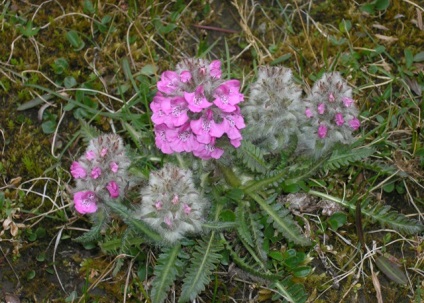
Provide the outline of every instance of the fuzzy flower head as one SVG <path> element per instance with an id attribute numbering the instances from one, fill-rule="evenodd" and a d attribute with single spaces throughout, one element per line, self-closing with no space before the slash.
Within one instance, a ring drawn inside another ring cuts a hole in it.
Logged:
<path id="1" fill-rule="evenodd" d="M 297 135 L 298 126 L 302 121 L 312 117 L 313 113 L 310 109 L 304 107 L 301 97 L 302 93 L 302 89 L 294 82 L 291 70 L 283 67 L 274 67 L 264 66 L 259 68 L 258 75 L 258 79 L 250 87 L 250 96 L 248 102 L 243 106 L 242 111 L 246 118 L 248 126 L 245 132 L 250 140 L 256 144 L 272 152 L 278 152 L 284 150 L 289 144 L 291 139 Z"/>
<path id="2" fill-rule="evenodd" d="M 169 243 L 173 243 L 183 238 L 189 233 L 198 233 L 202 230 L 203 214 L 208 203 L 201 195 L 194 185 L 191 171 L 181 169 L 168 163 L 160 170 L 150 174 L 149 184 L 141 190 L 141 194 L 142 204 L 136 216 L 154 229 Z"/>
<path id="3" fill-rule="evenodd" d="M 96 212 L 98 207 L 103 204 L 101 202 L 107 199 L 114 199 L 123 198 L 124 190 L 131 178 L 127 171 L 130 164 L 130 161 L 126 154 L 121 137 L 114 134 L 106 134 L 90 140 L 86 152 L 78 160 L 73 162 L 70 169 L 71 175 L 75 178 L 74 199 L 75 209 L 82 214 L 87 214 Z"/>
<path id="4" fill-rule="evenodd" d="M 309 96 L 305 99 L 305 105 L 307 109 L 303 114 L 308 120 L 301 127 L 299 139 L 300 149 L 306 153 L 313 154 L 318 157 L 332 149 L 337 143 L 346 144 L 351 144 L 355 141 L 352 133 L 360 128 L 360 123 L 357 117 L 359 113 L 352 97 L 352 89 L 337 71 L 330 73 L 325 73 L 314 85 Z"/>
<path id="5" fill-rule="evenodd" d="M 186 59 L 177 64 L 176 71 L 167 71 L 163 72 L 157 84 L 158 92 L 150 105 L 153 114 L 151 119 L 154 125 L 155 139 L 156 146 L 164 153 L 168 154 L 185 152 L 192 153 L 202 159 L 220 158 L 224 150 L 215 145 L 219 141 L 228 142 L 234 147 L 238 147 L 242 138 L 240 130 L 245 127 L 244 121 L 238 104 L 243 101 L 244 97 L 240 92 L 240 82 L 236 80 L 222 80 L 221 62 L 217 60 L 210 62 L 203 59 Z"/>

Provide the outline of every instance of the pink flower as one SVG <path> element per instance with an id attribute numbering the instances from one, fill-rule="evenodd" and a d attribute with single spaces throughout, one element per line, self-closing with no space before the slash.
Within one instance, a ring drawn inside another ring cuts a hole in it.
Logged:
<path id="1" fill-rule="evenodd" d="M 169 143 L 170 148 L 175 152 L 190 152 L 197 148 L 198 148 L 199 143 L 196 139 L 195 135 L 192 131 L 189 123 L 187 123 L 180 127 L 175 129 L 171 129 L 166 132 L 166 138 Z"/>
<path id="2" fill-rule="evenodd" d="M 180 78 L 181 82 L 186 83 L 190 81 L 192 77 L 191 73 L 188 71 L 182 71 L 180 74 Z"/>
<path id="3" fill-rule="evenodd" d="M 93 179 L 97 179 L 101 174 L 102 171 L 100 167 L 94 167 L 91 172 L 90 175 Z"/>
<path id="4" fill-rule="evenodd" d="M 207 160 L 212 158 L 216 159 L 219 159 L 222 155 L 224 152 L 224 150 L 216 147 L 213 144 L 215 143 L 215 139 L 209 144 L 200 144 L 198 149 L 194 150 L 193 149 L 193 154 L 197 157 L 202 158 L 200 159 Z"/>
<path id="5" fill-rule="evenodd" d="M 164 222 L 168 227 L 172 227 L 173 223 L 173 221 L 171 217 L 169 216 L 165 216 L 164 221 Z"/>
<path id="6" fill-rule="evenodd" d="M 209 66 L 210 70 L 210 75 L 214 78 L 218 79 L 221 78 L 222 73 L 221 70 L 221 61 L 219 60 L 215 60 L 211 62 Z"/>
<path id="7" fill-rule="evenodd" d="M 335 117 L 335 121 L 336 125 L 341 126 L 344 124 L 344 118 L 342 113 L 336 113 Z"/>
<path id="8" fill-rule="evenodd" d="M 187 204 L 184 203 L 183 206 L 183 210 L 186 215 L 189 215 L 191 212 L 191 207 Z"/>
<path id="9" fill-rule="evenodd" d="M 94 192 L 90 191 L 82 191 L 74 194 L 73 200 L 74 200 L 75 209 L 81 214 L 93 213 L 97 211 L 97 198 Z"/>
<path id="10" fill-rule="evenodd" d="M 342 101 L 345 107 L 350 107 L 354 102 L 354 100 L 348 97 L 342 97 Z"/>
<path id="11" fill-rule="evenodd" d="M 214 126 L 210 132 L 211 135 L 217 138 L 221 137 L 225 132 L 230 140 L 235 140 L 243 138 L 239 130 L 245 127 L 244 119 L 240 113 L 240 109 L 238 108 L 234 113 L 227 114 L 223 114 L 223 121 L 219 124 L 214 124 Z"/>
<path id="12" fill-rule="evenodd" d="M 179 202 L 179 198 L 177 194 L 175 194 L 172 200 L 171 199 L 172 204 L 177 205 Z"/>
<path id="13" fill-rule="evenodd" d="M 320 103 L 317 108 L 318 113 L 322 115 L 323 113 L 324 115 L 325 109 L 325 105 L 324 103 Z"/>
<path id="14" fill-rule="evenodd" d="M 322 139 L 326 137 L 327 133 L 328 130 L 326 125 L 322 124 L 318 127 L 318 137 Z"/>
<path id="15" fill-rule="evenodd" d="M 119 172 L 118 171 L 119 167 L 117 163 L 115 162 L 111 162 L 109 165 L 110 168 L 113 173 Z"/>
<path id="16" fill-rule="evenodd" d="M 224 112 L 232 112 L 236 110 L 236 106 L 235 105 L 243 101 L 244 95 L 239 92 L 240 86 L 240 82 L 237 80 L 229 80 L 224 83 L 215 89 L 213 96 L 216 98 L 213 102 L 216 106 Z"/>
<path id="17" fill-rule="evenodd" d="M 157 210 L 161 210 L 163 206 L 163 205 L 162 201 L 157 201 L 154 205 Z"/>
<path id="18" fill-rule="evenodd" d="M 349 126 L 354 130 L 355 130 L 359 129 L 360 125 L 360 121 L 356 118 L 354 118 L 349 121 Z"/>
<path id="19" fill-rule="evenodd" d="M 75 161 L 71 164 L 70 171 L 72 175 L 75 179 L 81 178 L 85 178 L 87 175 L 87 174 L 85 170 L 80 164 L 79 162 Z"/>
<path id="20" fill-rule="evenodd" d="M 160 125 L 156 125 L 154 129 L 155 135 L 155 143 L 158 148 L 164 153 L 167 154 L 171 154 L 174 152 L 170 145 L 169 141 L 167 139 L 167 132 L 171 131 L 172 130 L 165 125 L 166 124 L 162 124 Z"/>
<path id="21" fill-rule="evenodd" d="M 212 128 L 215 124 L 213 118 L 213 114 L 212 110 L 207 109 L 205 113 L 200 119 L 191 121 L 190 124 L 191 129 L 196 136 L 197 141 L 200 143 L 208 144 L 211 142 L 212 138 L 210 134 L 211 126 Z"/>
<path id="22" fill-rule="evenodd" d="M 212 104 L 208 102 L 204 94 L 204 89 L 202 85 L 200 85 L 196 88 L 195 92 L 190 93 L 188 92 L 184 92 L 184 97 L 188 104 L 188 107 L 190 111 L 195 112 L 200 112 L 204 109 L 210 107 Z"/>
<path id="23" fill-rule="evenodd" d="M 110 181 L 107 185 L 106 188 L 109 192 L 109 193 L 112 198 L 116 198 L 119 197 L 119 188 L 118 184 L 114 181 Z"/>
<path id="24" fill-rule="evenodd" d="M 312 111 L 308 108 L 306 108 L 305 113 L 306 117 L 308 118 L 312 118 L 313 116 L 313 115 Z"/>
<path id="25" fill-rule="evenodd" d="M 85 155 L 87 160 L 91 161 L 95 159 L 96 157 L 96 155 L 94 151 L 90 150 L 88 150 Z"/>
<path id="26" fill-rule="evenodd" d="M 106 148 L 102 148 L 101 153 L 100 151 L 100 156 L 103 157 L 105 157 L 108 151 L 108 149 Z"/>
<path id="27" fill-rule="evenodd" d="M 328 97 L 329 102 L 331 102 L 331 103 L 335 101 L 335 98 L 333 93 L 331 91 Z"/>
<path id="28" fill-rule="evenodd" d="M 179 88 L 180 81 L 180 77 L 177 72 L 171 71 L 166 71 L 162 73 L 160 81 L 158 81 L 157 86 L 159 91 L 167 94 L 171 94 L 178 90 Z"/>

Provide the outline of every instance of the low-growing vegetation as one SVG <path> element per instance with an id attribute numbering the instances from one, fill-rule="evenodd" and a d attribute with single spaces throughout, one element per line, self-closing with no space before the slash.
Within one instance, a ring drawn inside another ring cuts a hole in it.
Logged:
<path id="1" fill-rule="evenodd" d="M 0 8 L 0 106 L 0 224 L 0 302 L 408 302 L 424 301 L 423 264 L 424 154 L 422 124 L 424 77 L 424 5 L 412 0 L 334 1 L 220 1 L 216 0 L 182 1 L 18 1 L 2 0 Z"/>

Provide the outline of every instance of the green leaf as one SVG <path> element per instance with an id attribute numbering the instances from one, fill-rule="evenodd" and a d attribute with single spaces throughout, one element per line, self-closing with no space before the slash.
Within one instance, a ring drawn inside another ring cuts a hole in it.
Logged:
<path id="1" fill-rule="evenodd" d="M 305 246 L 311 244 L 310 240 L 305 237 L 301 232 L 298 226 L 292 218 L 288 209 L 284 208 L 282 204 L 274 201 L 276 196 L 277 195 L 272 196 L 266 201 L 258 195 L 254 193 L 249 193 L 250 196 L 257 202 L 264 212 L 268 219 L 268 221 L 272 222 L 274 227 L 285 237 L 296 244 Z"/>
<path id="2" fill-rule="evenodd" d="M 292 271 L 294 276 L 299 278 L 308 276 L 312 271 L 312 268 L 309 266 L 299 266 Z"/>
<path id="3" fill-rule="evenodd" d="M 89 14 L 93 14 L 95 13 L 95 9 L 93 4 L 92 1 L 88 0 L 84 0 L 83 7 L 83 9 L 84 13 Z"/>
<path id="4" fill-rule="evenodd" d="M 45 94 L 40 97 L 37 97 L 21 105 L 16 109 L 19 111 L 21 111 L 29 109 L 45 103 L 53 97 L 55 96 L 51 94 Z"/>
<path id="5" fill-rule="evenodd" d="M 181 244 L 177 244 L 171 248 L 165 248 L 159 256 L 156 264 L 154 270 L 154 278 L 152 283 L 151 296 L 150 298 L 152 303 L 162 303 L 166 299 L 168 291 L 178 275 L 182 270 L 184 263 L 178 258 L 181 248 Z"/>
<path id="6" fill-rule="evenodd" d="M 328 218 L 327 221 L 332 229 L 335 230 L 336 230 L 342 226 L 347 222 L 347 215 L 343 213 L 339 212 L 335 213 Z"/>
<path id="7" fill-rule="evenodd" d="M 267 163 L 264 158 L 264 152 L 258 147 L 254 145 L 250 142 L 246 140 L 244 140 L 242 145 L 237 149 L 237 157 L 242 160 L 242 161 L 251 171 L 256 172 L 265 173 L 268 169 Z"/>
<path id="8" fill-rule="evenodd" d="M 57 124 L 56 121 L 52 120 L 47 120 L 41 124 L 42 130 L 44 134 L 51 134 L 55 132 Z"/>
<path id="9" fill-rule="evenodd" d="M 385 257 L 383 256 L 378 256 L 375 261 L 378 268 L 390 279 L 395 282 L 399 284 L 405 285 L 409 282 L 405 274 L 396 264 Z"/>
<path id="10" fill-rule="evenodd" d="M 77 84 L 77 82 L 74 77 L 70 76 L 67 76 L 64 80 L 64 84 L 65 88 L 69 88 L 68 89 L 76 86 Z"/>
<path id="11" fill-rule="evenodd" d="M 413 61 L 416 62 L 420 62 L 424 61 L 424 51 L 422 51 L 418 53 L 414 56 Z"/>
<path id="12" fill-rule="evenodd" d="M 343 166 L 347 166 L 353 162 L 362 160 L 372 155 L 376 151 L 371 148 L 362 147 L 364 148 L 353 149 L 341 150 L 335 150 L 332 154 L 330 158 L 324 163 L 323 168 L 325 170 L 333 170 L 341 168 Z"/>
<path id="13" fill-rule="evenodd" d="M 140 71 L 140 74 L 147 76 L 151 76 L 155 75 L 158 70 L 158 67 L 155 65 L 150 64 L 146 64 L 145 67 L 144 65 Z"/>
<path id="14" fill-rule="evenodd" d="M 381 205 L 377 204 L 373 206 L 369 205 L 367 201 L 364 201 L 361 206 L 361 213 L 373 221 L 379 222 L 382 226 L 386 226 L 394 229 L 402 233 L 409 234 L 415 234 L 424 231 L 424 225 L 420 221 L 407 217 L 404 215 L 395 211 L 391 210 L 391 207 L 387 205 Z M 355 202 L 349 202 L 345 199 L 342 199 L 325 194 L 311 189 L 308 193 L 322 198 L 328 200 L 338 203 L 345 207 L 354 212 L 356 210 L 356 206 Z"/>
<path id="15" fill-rule="evenodd" d="M 209 238 L 204 240 L 199 240 L 194 248 L 194 251 L 191 257 L 191 263 L 184 278 L 180 297 L 178 302 L 187 302 L 195 299 L 197 295 L 205 289 L 205 285 L 210 283 L 212 274 L 219 263 L 222 256 L 219 252 L 223 249 L 222 244 L 215 239 L 215 234 L 213 231 L 209 236 Z"/>
<path id="16" fill-rule="evenodd" d="M 35 36 L 39 31 L 41 29 L 37 27 L 33 27 L 33 25 L 32 21 L 28 21 L 25 26 L 18 27 L 21 33 L 21 34 L 28 38 Z"/>
<path id="17" fill-rule="evenodd" d="M 374 5 L 375 9 L 382 11 L 380 10 L 385 10 L 389 7 L 390 3 L 390 0 L 376 0 Z"/>
<path id="18" fill-rule="evenodd" d="M 282 282 L 277 282 L 273 285 L 277 290 L 279 295 L 284 298 L 285 301 L 281 301 L 283 302 L 298 303 L 303 303 L 307 301 L 308 295 L 305 290 L 304 286 L 301 284 L 297 284 L 293 282 L 291 277 L 290 276 L 281 281 Z"/>
<path id="19" fill-rule="evenodd" d="M 413 63 L 414 59 L 412 52 L 408 49 L 404 49 L 405 60 L 406 66 L 409 70 L 410 69 Z"/>
<path id="20" fill-rule="evenodd" d="M 66 37 L 70 44 L 71 44 L 75 51 L 78 51 L 84 48 L 85 44 L 83 40 L 80 37 L 78 33 L 75 30 L 71 30 L 66 33 Z"/>
<path id="21" fill-rule="evenodd" d="M 347 20 L 343 19 L 339 24 L 339 29 L 342 33 L 346 33 L 349 32 L 352 27 L 352 24 L 350 20 Z"/>

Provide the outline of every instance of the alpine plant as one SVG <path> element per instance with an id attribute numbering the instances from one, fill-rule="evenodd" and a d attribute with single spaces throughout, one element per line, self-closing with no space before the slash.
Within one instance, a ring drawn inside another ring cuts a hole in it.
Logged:
<path id="1" fill-rule="evenodd" d="M 122 198 L 124 194 L 124 189 L 127 185 L 130 179 L 127 170 L 130 164 L 130 161 L 126 154 L 121 137 L 115 134 L 107 134 L 91 140 L 85 153 L 78 160 L 73 162 L 70 168 L 71 174 L 75 180 L 75 184 L 73 198 L 75 209 L 81 214 L 86 214 L 95 213 L 99 207 L 104 207 L 103 201 L 110 199 L 115 199 Z"/>
<path id="2" fill-rule="evenodd" d="M 235 148 L 240 146 L 242 138 L 240 130 L 246 126 L 238 104 L 243 101 L 244 97 L 240 90 L 240 82 L 234 79 L 228 80 L 222 79 L 221 63 L 218 59 L 211 62 L 206 60 L 189 58 L 184 60 L 177 64 L 175 71 L 167 71 L 163 72 L 157 84 L 158 91 L 150 106 L 153 113 L 152 120 L 154 124 L 155 140 L 156 145 L 163 153 L 168 154 L 187 152 L 202 159 L 220 158 L 225 151 L 218 146 L 218 141 L 228 141 Z"/>
<path id="3" fill-rule="evenodd" d="M 187 170 L 181 169 L 171 164 L 166 164 L 161 170 L 151 173 L 148 185 L 141 190 L 141 196 L 142 202 L 139 209 L 135 214 L 136 218 L 143 221 L 156 231 L 169 243 L 174 243 L 189 234 L 201 232 L 204 212 L 209 203 L 204 199 L 200 193 L 195 187 L 191 171 Z"/>
<path id="4" fill-rule="evenodd" d="M 274 67 L 264 66 L 259 68 L 258 73 L 258 79 L 250 86 L 250 95 L 248 103 L 244 105 L 242 110 L 246 118 L 247 126 L 245 133 L 252 142 L 270 152 L 280 152 L 289 145 L 290 141 L 298 134 L 299 126 L 305 122 L 307 118 L 301 114 L 304 110 L 304 106 L 301 98 L 302 94 L 302 90 L 293 80 L 292 73 L 290 69 L 282 67 Z"/>
<path id="5" fill-rule="evenodd" d="M 307 123 L 301 126 L 301 135 L 299 139 L 299 148 L 309 154 L 313 154 L 316 158 L 333 149 L 337 143 L 348 145 L 354 142 L 353 132 L 359 129 L 361 122 L 357 119 L 359 112 L 352 97 L 352 89 L 337 71 L 330 73 L 325 73 L 320 80 L 315 83 L 310 94 L 305 101 L 304 117 L 308 119 Z"/>

